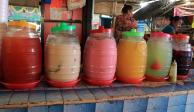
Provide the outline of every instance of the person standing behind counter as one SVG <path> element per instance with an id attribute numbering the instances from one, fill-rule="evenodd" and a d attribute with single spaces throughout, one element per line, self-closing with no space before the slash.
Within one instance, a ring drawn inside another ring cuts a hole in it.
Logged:
<path id="1" fill-rule="evenodd" d="M 115 37 L 117 44 L 120 38 L 122 38 L 122 32 L 126 31 L 130 31 L 132 29 L 137 27 L 137 23 L 135 19 L 133 17 L 133 12 L 132 14 L 133 9 L 134 8 L 130 5 L 125 4 L 123 8 L 122 9 L 122 15 L 120 15 L 116 17 L 115 28 Z"/>
<path id="2" fill-rule="evenodd" d="M 162 31 L 162 32 L 170 34 L 174 34 L 178 31 L 176 30 L 181 27 L 182 23 L 183 22 L 181 17 L 177 16 L 173 16 L 175 17 L 171 17 L 170 20 L 170 24 L 165 27 Z"/>

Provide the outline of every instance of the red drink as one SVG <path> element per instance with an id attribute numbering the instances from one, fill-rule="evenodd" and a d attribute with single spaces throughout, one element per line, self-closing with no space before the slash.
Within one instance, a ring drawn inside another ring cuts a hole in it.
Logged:
<path id="1" fill-rule="evenodd" d="M 192 51 L 179 51 L 173 50 L 173 60 L 174 58 L 177 62 L 177 75 L 182 75 L 182 76 L 190 74 L 189 73 L 190 68 L 191 70 L 192 62 Z"/>
<path id="2" fill-rule="evenodd" d="M 190 43 L 189 45 L 189 38 L 191 38 L 187 35 L 183 34 L 175 34 L 177 35 L 173 35 L 173 59 L 176 60 L 177 64 L 177 75 L 178 79 L 183 80 L 187 79 L 189 75 L 189 72 L 191 68 L 192 64 L 192 57 L 193 53 L 192 48 Z"/>
<path id="3" fill-rule="evenodd" d="M 3 81 L 7 83 L 28 83 L 37 81 L 40 77 L 41 69 L 41 46 L 39 38 L 21 37 L 7 37 L 3 38 L 2 48 L 2 52 L 3 74 Z"/>

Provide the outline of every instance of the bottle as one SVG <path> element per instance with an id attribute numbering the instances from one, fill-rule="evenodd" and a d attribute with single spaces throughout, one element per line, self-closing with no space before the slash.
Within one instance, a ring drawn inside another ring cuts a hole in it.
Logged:
<path id="1" fill-rule="evenodd" d="M 169 81 L 173 83 L 176 83 L 177 81 L 177 63 L 175 59 L 171 65 L 169 75 Z"/>

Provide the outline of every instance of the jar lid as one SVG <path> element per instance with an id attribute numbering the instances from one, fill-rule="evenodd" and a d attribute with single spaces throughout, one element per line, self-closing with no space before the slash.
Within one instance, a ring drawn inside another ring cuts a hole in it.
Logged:
<path id="1" fill-rule="evenodd" d="M 60 24 L 55 26 L 51 28 L 51 32 L 55 33 L 58 32 L 68 31 L 72 31 L 76 30 L 76 26 L 74 25 L 69 25 L 63 22 L 61 23 Z"/>
<path id="2" fill-rule="evenodd" d="M 160 32 L 152 32 L 151 35 L 151 37 L 166 38 L 171 38 L 171 35 L 166 33 Z"/>
<path id="3" fill-rule="evenodd" d="M 35 30 L 36 29 L 36 25 L 33 24 L 25 21 L 10 21 L 9 23 L 8 21 L 8 26 L 12 26 L 23 27 L 33 29 Z"/>
<path id="4" fill-rule="evenodd" d="M 144 32 L 137 32 L 136 29 L 132 29 L 129 31 L 123 32 L 123 35 L 126 37 L 143 37 L 144 36 Z"/>
<path id="5" fill-rule="evenodd" d="M 112 32 L 112 29 L 105 29 L 104 26 L 99 26 L 99 29 L 94 30 L 90 30 L 90 33 L 108 33 Z"/>
<path id="6" fill-rule="evenodd" d="M 183 34 L 176 34 L 172 36 L 173 38 L 182 40 L 186 40 L 190 38 L 189 35 Z"/>

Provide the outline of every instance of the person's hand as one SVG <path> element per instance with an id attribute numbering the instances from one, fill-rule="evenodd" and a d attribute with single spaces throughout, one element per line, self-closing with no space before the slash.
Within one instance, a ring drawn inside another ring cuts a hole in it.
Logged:
<path id="1" fill-rule="evenodd" d="M 137 22 L 135 21 L 131 23 L 131 27 L 133 28 L 137 28 Z"/>

